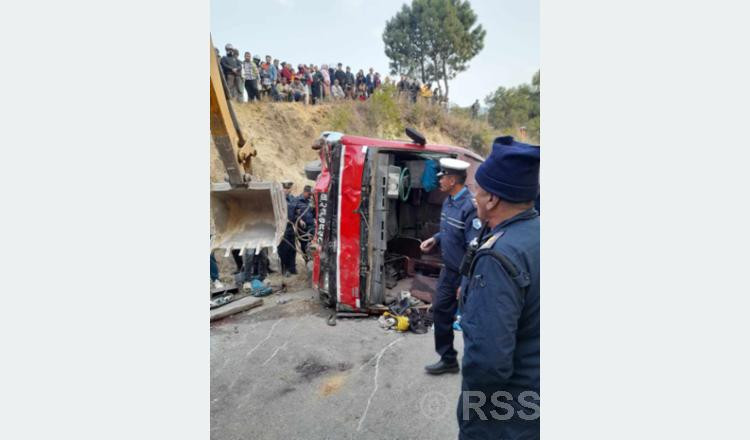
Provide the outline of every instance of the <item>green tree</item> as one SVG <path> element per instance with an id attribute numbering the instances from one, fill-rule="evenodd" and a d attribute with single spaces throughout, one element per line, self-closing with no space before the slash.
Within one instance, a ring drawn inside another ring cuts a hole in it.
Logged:
<path id="1" fill-rule="evenodd" d="M 412 35 L 413 29 L 410 23 L 412 13 L 411 8 L 407 5 L 403 5 L 402 10 L 389 20 L 386 23 L 383 35 L 383 40 L 385 44 L 385 54 L 390 60 L 389 65 L 391 74 L 397 74 L 414 75 L 416 66 L 415 60 L 416 54 L 415 37 Z"/>
<path id="2" fill-rule="evenodd" d="M 523 84 L 510 88 L 500 87 L 492 94 L 486 97 L 485 102 L 488 106 L 488 122 L 494 127 L 501 130 L 510 130 L 525 126 L 531 138 L 538 141 L 540 137 L 540 71 L 536 71 L 530 84 Z"/>
<path id="3" fill-rule="evenodd" d="M 423 11 L 421 5 L 417 5 L 413 8 L 405 4 L 399 12 L 386 22 L 383 37 L 385 45 L 385 54 L 390 60 L 389 65 L 391 74 L 403 74 L 411 76 L 418 74 L 423 82 L 429 81 L 427 49 L 427 41 L 423 35 L 424 29 L 421 25 Z"/>
<path id="4" fill-rule="evenodd" d="M 411 5 L 404 5 L 398 13 L 386 22 L 383 38 L 385 45 L 385 53 L 390 59 L 391 74 L 419 72 L 422 82 L 436 81 L 441 89 L 440 80 L 445 88 L 445 98 L 449 93 L 449 81 L 468 68 L 468 62 L 482 50 L 486 31 L 477 22 L 477 18 L 468 1 L 456 0 L 412 0 Z"/>
<path id="5" fill-rule="evenodd" d="M 445 87 L 445 96 L 449 96 L 449 85 L 448 81 L 454 79 L 458 73 L 464 71 L 469 67 L 468 62 L 482 50 L 486 33 L 482 26 L 476 24 L 477 18 L 468 1 L 454 0 L 414 0 L 424 3 L 427 11 L 423 20 L 429 39 L 428 51 L 431 63 L 435 70 L 433 78 L 437 81 L 442 80 Z"/>

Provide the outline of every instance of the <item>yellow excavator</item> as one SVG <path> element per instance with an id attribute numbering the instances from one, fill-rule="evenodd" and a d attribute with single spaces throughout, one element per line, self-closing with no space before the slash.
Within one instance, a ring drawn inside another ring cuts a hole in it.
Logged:
<path id="1" fill-rule="evenodd" d="M 210 40 L 210 128 L 212 140 L 226 171 L 225 182 L 211 183 L 211 213 L 214 223 L 214 232 L 211 242 L 211 249 L 225 249 L 227 257 L 233 249 L 238 249 L 241 255 L 247 252 L 259 253 L 262 248 L 271 247 L 274 251 L 281 240 L 286 226 L 287 209 L 285 197 L 280 182 L 260 181 L 252 175 L 252 160 L 257 154 L 246 132 L 240 127 L 230 101 L 225 78 L 220 69 L 218 55 Z"/>

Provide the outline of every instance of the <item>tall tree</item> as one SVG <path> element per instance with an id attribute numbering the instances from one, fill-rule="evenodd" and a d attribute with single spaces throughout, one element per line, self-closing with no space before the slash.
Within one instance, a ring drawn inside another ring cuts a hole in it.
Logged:
<path id="1" fill-rule="evenodd" d="M 414 59 L 416 55 L 416 47 L 414 43 L 413 29 L 411 25 L 411 18 L 412 14 L 411 9 L 408 5 L 403 5 L 402 10 L 397 13 L 394 17 L 387 21 L 383 35 L 383 40 L 385 44 L 385 54 L 390 60 L 389 66 L 391 70 L 391 74 L 405 74 L 412 75 L 416 67 Z"/>
<path id="2" fill-rule="evenodd" d="M 385 45 L 385 54 L 390 60 L 389 66 L 392 74 L 406 74 L 411 76 L 417 73 L 423 82 L 427 82 L 431 78 L 428 72 L 429 66 L 429 60 L 427 54 L 427 41 L 424 36 L 424 30 L 421 24 L 423 20 L 422 16 L 424 11 L 421 5 L 410 6 L 405 4 L 399 12 L 386 22 L 383 37 Z"/>
<path id="3" fill-rule="evenodd" d="M 484 100 L 489 107 L 488 112 L 488 122 L 494 127 L 502 130 L 515 129 L 525 125 L 530 136 L 534 139 L 539 140 L 540 132 L 540 73 L 538 70 L 533 76 L 531 84 L 523 84 L 510 88 L 500 87 Z"/>
<path id="4" fill-rule="evenodd" d="M 464 71 L 469 67 L 468 62 L 482 50 L 486 33 L 482 26 L 476 24 L 477 18 L 468 1 L 454 0 L 414 0 L 426 3 L 430 13 L 425 16 L 424 25 L 429 31 L 430 41 L 429 47 L 431 59 L 436 71 L 435 79 L 438 81 L 442 80 L 445 86 L 445 96 L 449 95 L 449 86 L 448 81 L 454 79 L 458 73 Z"/>
<path id="5" fill-rule="evenodd" d="M 467 69 L 469 61 L 481 51 L 486 32 L 477 22 L 477 17 L 467 0 L 412 0 L 411 5 L 404 5 L 400 11 L 386 23 L 383 38 L 385 45 L 385 52 L 391 61 L 391 72 L 396 73 L 419 70 L 423 82 L 433 81 L 443 81 L 446 98 L 449 92 L 448 81 L 454 79 L 457 74 Z"/>

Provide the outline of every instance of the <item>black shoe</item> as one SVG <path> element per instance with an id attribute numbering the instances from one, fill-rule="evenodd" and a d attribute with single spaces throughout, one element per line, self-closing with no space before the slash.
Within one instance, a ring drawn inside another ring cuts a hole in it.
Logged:
<path id="1" fill-rule="evenodd" d="M 460 368 L 457 361 L 449 362 L 445 362 L 443 359 L 433 364 L 425 366 L 425 369 L 427 373 L 435 375 L 446 373 L 456 373 L 460 371 Z"/>

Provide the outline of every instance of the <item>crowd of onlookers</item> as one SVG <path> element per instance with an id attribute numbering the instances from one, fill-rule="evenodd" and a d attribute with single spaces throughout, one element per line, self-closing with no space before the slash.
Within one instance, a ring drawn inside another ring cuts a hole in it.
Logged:
<path id="1" fill-rule="evenodd" d="M 344 69 L 341 62 L 335 67 L 331 65 L 298 64 L 296 68 L 290 62 L 282 62 L 267 55 L 264 62 L 258 55 L 254 56 L 247 50 L 241 60 L 239 50 L 229 44 L 225 45 L 226 54 L 220 58 L 220 65 L 228 86 L 230 98 L 244 103 L 246 91 L 248 101 L 263 100 L 304 102 L 314 104 L 324 100 L 358 99 L 365 100 L 373 94 L 382 84 L 380 74 L 371 67 L 366 75 L 361 68 L 355 75 L 348 66 Z"/>
<path id="2" fill-rule="evenodd" d="M 220 66 L 228 87 L 230 98 L 238 102 L 245 102 L 245 92 L 249 101 L 280 101 L 316 104 L 324 101 L 349 99 L 364 101 L 374 94 L 383 84 L 391 83 L 391 79 L 387 76 L 384 81 L 379 73 L 370 68 L 367 74 L 360 68 L 355 75 L 349 66 L 343 68 L 342 63 L 331 65 L 298 64 L 296 68 L 290 62 L 280 62 L 267 54 L 264 60 L 246 51 L 240 59 L 240 51 L 227 43 L 224 56 L 220 56 L 218 48 L 216 50 Z M 429 85 L 402 75 L 396 86 L 399 96 L 406 96 L 415 103 L 418 97 L 437 102 L 442 102 L 438 87 L 433 91 Z"/>

